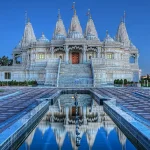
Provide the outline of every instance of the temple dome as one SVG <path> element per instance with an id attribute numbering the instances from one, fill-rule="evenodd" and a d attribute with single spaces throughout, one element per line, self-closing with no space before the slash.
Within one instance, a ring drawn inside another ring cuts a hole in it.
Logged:
<path id="1" fill-rule="evenodd" d="M 62 18 L 61 20 L 60 11 L 58 14 L 58 21 L 57 19 L 55 30 L 53 35 L 53 39 L 56 40 L 64 40 L 66 37 L 67 36 L 64 24 Z"/>
<path id="2" fill-rule="evenodd" d="M 76 10 L 74 10 L 74 14 L 71 21 L 71 24 L 69 29 L 68 38 L 79 39 L 84 38 L 83 34 L 82 33 L 82 28 L 81 28 L 79 20 L 77 15 L 76 14 Z"/>
<path id="3" fill-rule="evenodd" d="M 85 34 L 85 38 L 88 40 L 91 40 L 98 39 L 98 35 L 95 27 L 94 22 L 92 19 L 90 12 L 90 8 L 88 11 L 89 18 L 86 26 Z"/>
<path id="4" fill-rule="evenodd" d="M 49 41 L 45 36 L 43 32 L 39 40 L 38 41 L 38 42 L 45 43 L 49 42 Z"/>
<path id="5" fill-rule="evenodd" d="M 107 30 L 106 34 L 106 38 L 104 40 L 105 43 L 111 43 L 115 42 L 113 38 L 111 38 Z"/>
<path id="6" fill-rule="evenodd" d="M 130 42 L 126 27 L 125 23 L 122 21 L 121 21 L 120 25 L 119 25 L 116 37 L 117 42 L 120 42 L 124 44 L 124 46 L 130 47 Z"/>
<path id="7" fill-rule="evenodd" d="M 23 47 L 35 42 L 36 42 L 36 39 L 32 25 L 29 20 L 25 27 L 23 38 L 21 44 Z"/>

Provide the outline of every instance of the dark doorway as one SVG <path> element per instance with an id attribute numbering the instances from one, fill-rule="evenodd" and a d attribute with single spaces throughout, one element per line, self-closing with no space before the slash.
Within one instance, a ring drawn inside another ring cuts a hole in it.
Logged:
<path id="1" fill-rule="evenodd" d="M 72 55 L 72 64 L 79 64 L 79 53 L 75 52 L 73 52 Z"/>

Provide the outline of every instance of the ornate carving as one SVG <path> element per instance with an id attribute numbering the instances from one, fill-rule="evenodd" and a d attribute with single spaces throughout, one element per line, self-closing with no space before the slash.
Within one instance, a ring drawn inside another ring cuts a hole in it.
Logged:
<path id="1" fill-rule="evenodd" d="M 65 51 L 63 47 L 55 47 L 54 49 L 54 53 L 58 51 Z"/>
<path id="2" fill-rule="evenodd" d="M 70 50 L 76 50 L 74 49 L 78 50 L 82 50 L 83 48 L 83 47 L 75 45 L 76 46 L 69 46 L 68 50 L 69 49 Z"/>
<path id="3" fill-rule="evenodd" d="M 97 52 L 98 51 L 97 47 L 88 47 L 86 51 L 93 51 Z"/>

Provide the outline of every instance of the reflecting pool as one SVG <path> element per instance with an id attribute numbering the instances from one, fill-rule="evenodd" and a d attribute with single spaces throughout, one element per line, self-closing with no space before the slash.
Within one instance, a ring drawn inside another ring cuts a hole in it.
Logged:
<path id="1" fill-rule="evenodd" d="M 48 121 L 42 120 L 38 125 L 31 133 L 24 142 L 19 149 L 20 150 L 50 150 L 48 149 L 56 150 L 60 149 L 65 150 L 78 149 L 82 150 L 82 149 L 105 150 L 134 150 L 136 149 L 133 145 L 128 139 L 107 115 L 107 121 L 106 119 L 104 120 L 100 123 L 90 123 L 87 125 L 81 125 L 80 127 L 81 139 L 80 147 L 78 148 L 76 147 L 75 140 L 75 125 L 65 125 L 62 123 L 51 123 Z"/>
<path id="2" fill-rule="evenodd" d="M 71 94 L 62 94 L 54 103 L 54 104 L 49 106 L 49 110 L 42 119 L 39 123 L 25 140 L 19 148 L 19 150 L 51 150 L 49 149 L 56 150 L 71 150 L 73 149 L 86 150 L 133 150 L 137 149 L 134 146 L 122 132 L 110 118 L 103 110 L 103 106 L 99 106 L 96 102 L 90 95 L 86 94 L 78 94 L 78 102 L 79 106 L 78 108 L 79 114 L 78 112 L 79 120 L 81 125 L 79 128 L 80 136 L 81 138 L 79 147 L 76 146 L 76 133 L 75 116 L 76 116 L 74 104 L 73 95 Z"/>

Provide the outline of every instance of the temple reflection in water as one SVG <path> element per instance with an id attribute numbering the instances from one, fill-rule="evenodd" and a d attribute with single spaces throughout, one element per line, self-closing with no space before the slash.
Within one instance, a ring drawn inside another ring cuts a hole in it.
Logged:
<path id="1" fill-rule="evenodd" d="M 107 149 L 111 149 L 124 150 L 129 149 L 131 150 L 135 148 L 131 143 L 121 131 L 103 110 L 103 106 L 100 106 L 94 101 L 90 95 L 86 94 L 78 94 L 78 101 L 79 109 L 78 107 L 81 125 L 79 129 L 81 140 L 80 147 L 76 147 L 76 137 L 75 114 L 73 96 L 72 94 L 65 94 L 60 96 L 54 104 L 49 106 L 49 110 L 38 125 L 32 132 L 28 137 L 23 144 L 18 150 L 31 149 L 41 150 L 46 149 L 75 149 L 73 150 L 80 149 L 102 149 L 106 150 Z"/>

